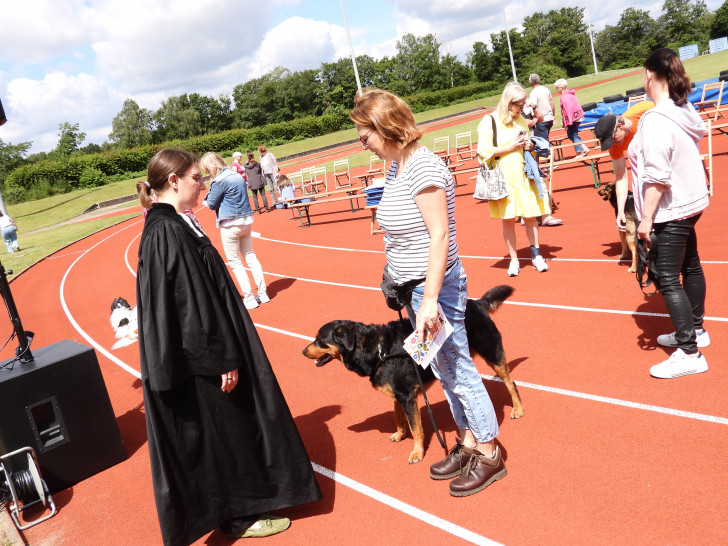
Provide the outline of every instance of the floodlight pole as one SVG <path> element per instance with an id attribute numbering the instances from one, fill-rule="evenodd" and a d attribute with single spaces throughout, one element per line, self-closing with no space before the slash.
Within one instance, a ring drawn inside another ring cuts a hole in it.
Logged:
<path id="1" fill-rule="evenodd" d="M 597 62 L 595 54 L 595 50 L 594 46 L 592 26 L 591 26 L 587 0 L 585 0 L 585 8 L 587 20 L 588 30 L 591 46 L 591 50 L 593 59 L 593 63 L 595 72 L 595 75 L 598 75 L 598 71 Z"/>
<path id="2" fill-rule="evenodd" d="M 507 40 L 508 47 L 513 76 L 513 81 L 517 83 L 518 82 L 516 72 L 513 56 L 509 35 L 506 19 L 506 15 L 503 0 L 501 0 L 504 27 Z"/>
<path id="3" fill-rule="evenodd" d="M 348 39 L 351 57 L 353 65 L 354 72 L 358 90 L 360 93 L 362 89 L 357 66 L 348 26 L 344 9 L 343 0 L 340 1 L 341 8 Z"/>

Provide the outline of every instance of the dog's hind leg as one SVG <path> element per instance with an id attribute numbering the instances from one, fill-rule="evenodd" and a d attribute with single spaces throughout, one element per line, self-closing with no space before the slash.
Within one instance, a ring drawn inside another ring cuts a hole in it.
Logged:
<path id="1" fill-rule="evenodd" d="M 499 363 L 493 364 L 486 360 L 489 365 L 498 375 L 508 390 L 512 398 L 513 408 L 510 415 L 511 419 L 516 419 L 522 417 L 525 413 L 517 387 L 515 383 L 510 376 L 508 364 L 505 357 Z"/>

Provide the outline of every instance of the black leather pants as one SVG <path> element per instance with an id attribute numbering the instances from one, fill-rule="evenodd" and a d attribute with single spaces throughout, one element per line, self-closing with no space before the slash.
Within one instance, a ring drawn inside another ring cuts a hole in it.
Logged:
<path id="1" fill-rule="evenodd" d="M 667 309 L 675 328 L 678 347 L 688 354 L 695 354 L 698 350 L 696 342 L 696 329 L 702 328 L 704 316 L 704 307 L 706 292 L 706 282 L 698 253 L 695 226 L 702 213 L 683 220 L 654 224 L 653 228 L 658 242 L 657 256 L 655 262 L 655 271 L 657 275 L 657 286 L 665 301 Z M 682 274 L 682 285 L 680 280 Z"/>

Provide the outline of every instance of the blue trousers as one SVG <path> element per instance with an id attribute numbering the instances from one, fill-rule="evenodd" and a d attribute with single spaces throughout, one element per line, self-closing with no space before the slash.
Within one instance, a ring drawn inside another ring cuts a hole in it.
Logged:
<path id="1" fill-rule="evenodd" d="M 487 442 L 495 438 L 500 432 L 493 405 L 470 355 L 465 324 L 465 311 L 467 300 L 467 276 L 459 260 L 446 274 L 437 300 L 454 331 L 444 344 L 431 364 L 434 374 L 440 381 L 458 429 L 469 429 L 479 443 Z M 411 323 L 415 326 L 416 314 L 422 302 L 424 286 L 414 288 L 411 302 L 407 309 Z"/>
<path id="2" fill-rule="evenodd" d="M 575 145 L 576 143 L 575 149 L 576 153 L 581 153 L 582 149 L 581 145 L 577 144 L 577 142 L 583 142 L 578 133 L 579 127 L 581 122 L 579 121 L 567 126 L 566 129 L 567 136 Z"/>
<path id="3" fill-rule="evenodd" d="M 2 236 L 6 245 L 8 253 L 11 253 L 18 249 L 18 244 L 17 239 L 16 230 L 13 226 L 2 228 Z"/>
<path id="4" fill-rule="evenodd" d="M 546 121 L 544 122 L 537 122 L 534 128 L 534 134 L 535 136 L 543 138 L 548 141 L 549 139 L 549 132 L 553 125 L 553 121 Z"/>

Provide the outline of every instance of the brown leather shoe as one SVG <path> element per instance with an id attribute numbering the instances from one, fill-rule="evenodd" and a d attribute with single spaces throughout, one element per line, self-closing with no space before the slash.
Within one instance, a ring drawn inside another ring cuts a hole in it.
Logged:
<path id="1" fill-rule="evenodd" d="M 444 480 L 453 478 L 460 475 L 463 468 L 467 462 L 468 457 L 463 457 L 462 452 L 464 447 L 459 438 L 456 438 L 456 445 L 449 451 L 444 459 L 430 466 L 430 477 L 435 480 Z"/>
<path id="2" fill-rule="evenodd" d="M 492 483 L 505 477 L 507 472 L 499 446 L 496 446 L 496 450 L 495 457 L 491 459 L 486 457 L 476 449 L 463 448 L 462 459 L 469 457 L 460 476 L 450 483 L 450 495 L 460 497 L 472 495 L 481 491 Z"/>

